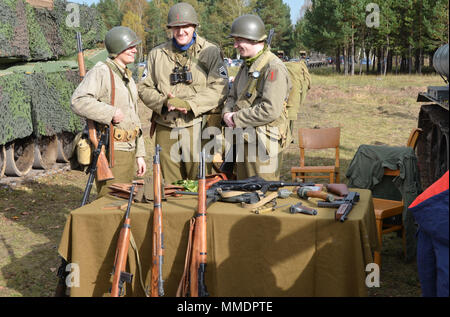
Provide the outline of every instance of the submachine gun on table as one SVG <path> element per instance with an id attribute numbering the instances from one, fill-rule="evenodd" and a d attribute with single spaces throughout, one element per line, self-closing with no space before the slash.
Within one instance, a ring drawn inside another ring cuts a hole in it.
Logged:
<path id="1" fill-rule="evenodd" d="M 343 222 L 347 219 L 348 215 L 352 209 L 354 204 L 358 202 L 360 198 L 360 194 L 357 192 L 349 192 L 343 199 L 337 200 L 330 202 L 321 201 L 317 203 L 318 207 L 333 208 L 338 208 L 335 213 L 335 220 L 338 221 Z"/>
<path id="2" fill-rule="evenodd" d="M 274 192 L 283 187 L 290 186 L 302 187 L 305 186 L 315 186 L 315 183 L 290 182 L 274 181 L 267 181 L 257 176 L 253 176 L 244 180 L 221 180 L 212 184 L 206 191 L 206 204 L 207 208 L 213 203 L 218 201 L 234 203 L 243 203 L 252 205 L 260 202 L 268 191 Z M 190 195 L 198 195 L 198 193 L 190 192 L 176 191 L 175 194 Z M 277 198 L 277 193 L 271 194 L 272 199 Z"/>

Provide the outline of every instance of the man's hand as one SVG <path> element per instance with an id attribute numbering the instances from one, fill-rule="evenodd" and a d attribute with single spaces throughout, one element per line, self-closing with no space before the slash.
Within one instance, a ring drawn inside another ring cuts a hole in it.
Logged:
<path id="1" fill-rule="evenodd" d="M 236 127 L 235 122 L 234 124 L 233 115 L 236 113 L 234 112 L 228 112 L 223 115 L 223 119 L 225 123 L 227 126 L 232 128 Z"/>
<path id="2" fill-rule="evenodd" d="M 119 123 L 124 119 L 124 115 L 122 111 L 118 108 L 116 108 L 114 115 L 112 119 L 112 123 L 114 124 L 118 124 Z"/>
<path id="3" fill-rule="evenodd" d="M 143 157 L 138 157 L 136 158 L 137 168 L 138 166 L 137 172 L 137 176 L 140 177 L 144 175 L 146 171 L 146 165 L 145 161 Z"/>
<path id="4" fill-rule="evenodd" d="M 172 111 L 178 111 L 184 113 L 182 114 L 187 114 L 191 109 L 190 104 L 186 101 L 176 97 L 175 98 L 173 94 L 169 93 L 168 95 L 167 106 L 169 112 Z"/>

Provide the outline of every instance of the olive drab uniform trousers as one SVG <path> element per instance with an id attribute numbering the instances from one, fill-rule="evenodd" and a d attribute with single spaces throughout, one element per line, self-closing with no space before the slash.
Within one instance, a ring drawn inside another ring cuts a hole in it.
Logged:
<path id="1" fill-rule="evenodd" d="M 238 179 L 244 179 L 255 175 L 268 180 L 279 180 L 283 154 L 290 132 L 286 106 L 286 101 L 288 97 L 291 85 L 286 67 L 277 57 L 267 49 L 249 66 L 244 63 L 237 74 L 224 107 L 221 113 L 236 112 L 232 118 L 236 126 L 234 130 L 239 129 L 252 129 L 255 136 L 248 137 L 244 132 L 244 138 L 236 138 L 242 140 L 244 149 L 243 158 L 239 159 L 239 149 L 237 158 L 236 171 Z M 261 74 L 255 79 L 251 76 L 256 70 Z M 256 79 L 256 85 L 250 82 Z"/>
<path id="2" fill-rule="evenodd" d="M 181 51 L 175 47 L 171 40 L 152 49 L 148 55 L 147 76 L 138 89 L 140 98 L 146 106 L 153 110 L 156 117 L 155 144 L 161 145 L 161 169 L 164 180 L 168 184 L 181 179 L 198 179 L 198 158 L 201 147 L 194 145 L 200 141 L 202 145 L 209 140 L 199 140 L 201 128 L 216 126 L 216 131 L 220 133 L 220 118 L 221 108 L 228 92 L 228 76 L 220 49 L 198 35 L 193 45 L 186 51 Z M 187 114 L 176 111 L 168 112 L 166 104 L 169 93 L 189 103 L 190 109 Z M 185 82 L 171 83 L 170 76 L 176 66 L 181 70 L 185 65 L 192 74 L 192 83 Z M 212 164 L 208 164 L 209 169 L 207 173 L 211 171 Z"/>
<path id="3" fill-rule="evenodd" d="M 141 129 L 141 123 L 137 111 L 137 101 L 138 99 L 137 88 L 132 78 L 131 73 L 127 68 L 123 69 L 112 60 L 108 58 L 105 63 L 99 62 L 88 72 L 83 80 L 73 93 L 71 103 L 71 107 L 74 112 L 81 116 L 94 121 L 101 125 L 109 125 L 111 122 L 117 107 L 124 113 L 124 119 L 119 123 L 114 125 L 114 165 L 111 170 L 115 178 L 108 181 L 96 182 L 98 198 L 103 196 L 109 192 L 108 185 L 115 183 L 131 183 L 136 173 L 136 167 L 135 165 L 136 157 L 145 157 L 145 153 L 144 142 Z M 112 70 L 114 79 L 115 91 L 114 106 L 111 105 L 111 78 L 108 66 Z"/>

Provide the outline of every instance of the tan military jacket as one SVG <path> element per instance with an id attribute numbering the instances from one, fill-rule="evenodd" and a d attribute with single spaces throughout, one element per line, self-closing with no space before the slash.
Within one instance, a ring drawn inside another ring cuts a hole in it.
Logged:
<path id="1" fill-rule="evenodd" d="M 291 84 L 286 67 L 281 60 L 268 50 L 267 50 L 248 68 L 244 62 L 235 78 L 234 82 L 222 111 L 222 115 L 228 112 L 236 112 L 233 118 L 237 128 L 255 127 L 257 135 L 262 134 L 266 135 L 279 141 L 284 148 L 288 132 L 288 125 L 287 114 L 285 103 L 289 95 Z M 261 69 L 259 78 L 256 85 L 256 90 L 249 99 L 245 95 L 251 75 L 257 69 L 261 67 L 260 63 L 269 58 L 269 62 Z M 269 129 L 274 126 L 277 129 Z"/>
<path id="2" fill-rule="evenodd" d="M 150 51 L 148 58 L 148 74 L 144 81 L 138 86 L 139 95 L 145 105 L 157 113 L 156 122 L 167 127 L 187 127 L 202 121 L 201 115 L 206 113 L 222 105 L 228 93 L 228 77 L 221 53 L 219 48 L 197 35 L 196 41 L 189 49 L 186 54 L 179 52 L 173 45 L 172 40 L 156 47 Z M 188 102 L 192 110 L 185 115 L 177 111 L 167 112 L 167 108 L 163 107 L 169 93 Z M 191 84 L 181 83 L 170 85 L 170 75 L 176 66 L 181 68 L 185 65 L 189 66 L 192 73 L 193 82 Z"/>
<path id="3" fill-rule="evenodd" d="M 118 65 L 108 58 L 106 62 L 116 66 L 116 71 L 113 71 L 115 87 L 115 99 L 114 106 L 111 105 L 111 84 L 110 73 L 107 65 L 102 62 L 98 62 L 86 75 L 74 92 L 71 101 L 71 109 L 78 115 L 109 126 L 115 113 L 116 107 L 120 108 L 124 115 L 124 119 L 113 127 L 124 130 L 133 130 L 137 127 L 141 128 L 141 123 L 137 111 L 137 101 L 138 99 L 137 88 L 130 72 L 120 68 Z M 115 141 L 114 145 L 115 150 L 128 151 L 134 151 L 136 148 L 136 157 L 140 157 L 145 156 L 144 140 L 142 134 L 134 140 L 130 142 L 121 142 Z M 128 80 L 128 89 L 125 84 L 124 80 Z"/>

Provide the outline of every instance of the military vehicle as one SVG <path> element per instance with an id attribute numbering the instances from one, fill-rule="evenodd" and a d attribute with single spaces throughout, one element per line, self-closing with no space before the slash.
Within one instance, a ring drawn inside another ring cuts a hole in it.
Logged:
<path id="1" fill-rule="evenodd" d="M 419 113 L 418 126 L 422 131 L 417 144 L 417 154 L 422 184 L 425 189 L 438 179 L 448 170 L 449 164 L 449 45 L 447 44 L 438 48 L 433 57 L 433 66 L 437 73 L 440 74 L 447 86 L 431 86 L 427 87 L 427 92 L 419 93 L 417 100 L 419 102 L 431 102 L 431 104 L 422 105 Z"/>
<path id="2" fill-rule="evenodd" d="M 98 60 L 104 59 L 106 50 L 96 49 L 97 43 L 103 42 L 107 30 L 99 14 L 95 9 L 62 0 L 0 0 L 0 141 L 0 177 L 9 176 L 23 177 L 32 169 L 49 169 L 57 162 L 67 163 L 71 157 L 73 137 L 84 128 L 84 121 L 72 112 L 70 106 L 70 98 L 80 79 L 78 73 L 76 32 L 81 32 L 84 49 L 90 49 L 85 65 L 88 69 Z"/>
<path id="3" fill-rule="evenodd" d="M 311 52 L 310 56 L 306 57 L 306 63 L 308 68 L 315 68 L 325 66 L 329 65 L 328 64 L 328 62 L 325 57 L 327 57 L 323 54 L 315 52 Z"/>

